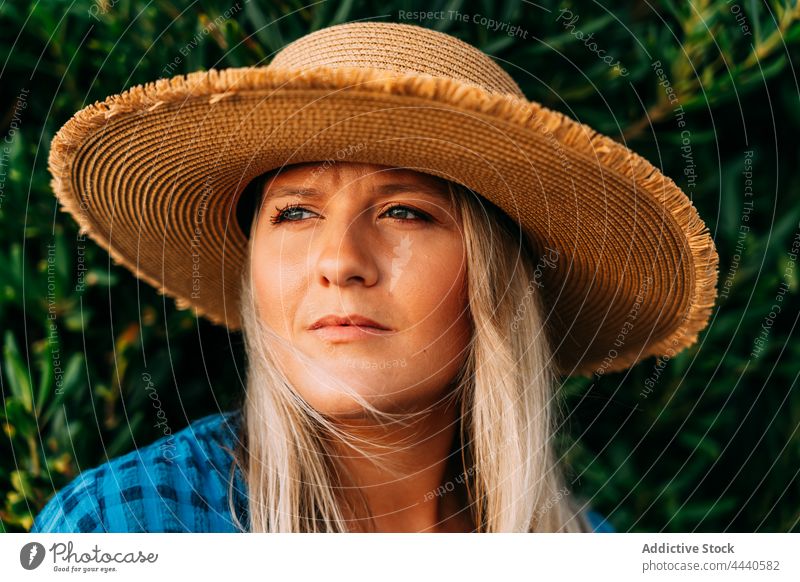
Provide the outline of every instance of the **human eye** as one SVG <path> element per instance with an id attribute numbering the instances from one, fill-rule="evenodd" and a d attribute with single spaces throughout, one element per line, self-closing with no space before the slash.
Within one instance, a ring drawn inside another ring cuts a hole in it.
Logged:
<path id="1" fill-rule="evenodd" d="M 400 211 L 393 217 L 400 222 L 412 222 L 420 220 L 424 222 L 430 222 L 430 217 L 425 213 L 410 207 L 403 205 L 394 205 L 385 211 L 384 214 L 395 213 L 395 211 Z M 411 214 L 420 217 L 416 219 L 412 218 L 401 218 L 396 215 L 401 213 Z"/>
<path id="2" fill-rule="evenodd" d="M 275 206 L 276 213 L 270 219 L 271 224 L 275 225 L 288 220 L 290 222 L 299 222 L 300 219 L 287 218 L 292 215 L 296 216 L 297 215 L 292 213 L 300 213 L 301 211 L 308 212 L 312 212 L 299 205 L 295 204 L 289 204 L 283 207 Z"/>

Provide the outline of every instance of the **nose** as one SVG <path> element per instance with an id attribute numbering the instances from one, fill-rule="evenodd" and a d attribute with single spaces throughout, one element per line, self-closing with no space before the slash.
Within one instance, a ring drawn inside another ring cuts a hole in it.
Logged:
<path id="1" fill-rule="evenodd" d="M 378 245 L 368 224 L 368 212 L 363 212 L 360 216 L 344 215 L 331 212 L 326 220 L 317 223 L 315 241 L 314 245 L 318 245 L 317 265 L 320 281 L 325 287 L 329 285 L 346 286 L 356 283 L 369 287 L 377 283 L 379 275 L 379 267 L 375 255 Z"/>

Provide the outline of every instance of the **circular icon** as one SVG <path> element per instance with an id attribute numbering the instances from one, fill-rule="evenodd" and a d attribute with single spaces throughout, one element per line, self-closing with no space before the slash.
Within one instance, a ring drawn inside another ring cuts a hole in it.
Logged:
<path id="1" fill-rule="evenodd" d="M 20 562 L 23 568 L 27 570 L 32 570 L 38 567 L 44 559 L 45 555 L 45 549 L 43 545 L 37 542 L 29 542 L 23 546 L 20 552 Z"/>

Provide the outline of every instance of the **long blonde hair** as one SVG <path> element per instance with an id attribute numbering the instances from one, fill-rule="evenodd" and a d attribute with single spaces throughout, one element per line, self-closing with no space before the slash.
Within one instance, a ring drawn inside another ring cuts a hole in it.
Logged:
<path id="1" fill-rule="evenodd" d="M 499 208 L 459 184 L 447 181 L 449 194 L 461 219 L 467 259 L 468 302 L 474 332 L 462 367 L 450 396 L 458 401 L 462 415 L 452 459 L 460 459 L 459 476 L 443 484 L 436 495 L 458 489 L 453 483 L 462 484 L 463 498 L 476 532 L 570 532 L 591 531 L 584 512 L 567 486 L 554 449 L 557 406 L 552 355 L 543 325 L 542 305 L 534 285 L 537 259 L 526 233 Z M 247 361 L 246 398 L 243 410 L 243 436 L 234 456 L 247 484 L 249 532 L 347 532 L 343 498 L 336 493 L 342 486 L 344 468 L 338 463 L 330 440 L 336 439 L 359 451 L 360 445 L 301 398 L 279 366 L 272 345 L 281 339 L 263 324 L 256 313 L 249 259 L 242 275 L 241 314 Z M 404 422 L 361 401 L 365 409 L 388 422 Z M 369 512 L 362 497 L 361 511 Z"/>

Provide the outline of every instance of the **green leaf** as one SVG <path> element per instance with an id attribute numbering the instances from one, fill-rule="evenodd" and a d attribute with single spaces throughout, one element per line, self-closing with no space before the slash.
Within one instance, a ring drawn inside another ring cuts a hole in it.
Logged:
<path id="1" fill-rule="evenodd" d="M 486 45 L 483 50 L 488 54 L 493 55 L 500 53 L 500 52 L 518 42 L 518 38 L 513 36 L 503 35 L 494 40 Z"/>
<path id="2" fill-rule="evenodd" d="M 116 431 L 113 439 L 109 444 L 107 448 L 107 452 L 110 457 L 122 454 L 130 450 L 132 442 L 132 435 L 136 434 L 144 419 L 144 413 L 140 410 L 132 414 L 130 421 L 126 428 L 122 428 Z"/>
<path id="3" fill-rule="evenodd" d="M 96 285 L 104 287 L 110 287 L 116 285 L 119 277 L 116 271 L 112 270 L 109 268 L 101 268 L 95 267 L 89 269 L 86 276 L 86 281 L 87 285 Z"/>
<path id="4" fill-rule="evenodd" d="M 719 457 L 721 450 L 718 444 L 714 442 L 711 438 L 693 433 L 687 430 L 683 430 L 678 437 L 679 441 L 692 450 L 693 453 L 701 453 L 711 459 L 715 459 Z"/>
<path id="5" fill-rule="evenodd" d="M 19 471 L 13 471 L 11 474 L 11 482 L 13 489 L 21 494 L 25 498 L 29 498 L 33 489 L 30 483 L 29 477 L 25 472 Z"/>
<path id="6" fill-rule="evenodd" d="M 33 412 L 31 380 L 28 369 L 22 360 L 13 335 L 10 331 L 6 331 L 4 341 L 4 364 L 6 377 L 8 381 L 11 392 L 22 404 L 28 412 Z"/>
<path id="7" fill-rule="evenodd" d="M 693 502 L 685 504 L 680 511 L 681 520 L 686 523 L 697 523 L 701 520 L 713 519 L 714 517 L 728 514 L 739 506 L 740 502 L 737 498 L 730 496 L 726 496 L 702 502 Z"/>
<path id="8" fill-rule="evenodd" d="M 52 401 L 47 406 L 46 411 L 41 418 L 41 422 L 44 426 L 49 422 L 55 413 L 60 409 L 67 394 L 73 394 L 78 391 L 82 377 L 81 373 L 84 368 L 84 355 L 81 353 L 75 353 L 70 358 L 65 368 L 61 378 L 57 378 L 55 383 L 56 387 Z"/>
<path id="9" fill-rule="evenodd" d="M 254 26 L 256 35 L 260 43 L 268 48 L 269 53 L 275 53 L 283 47 L 284 43 L 277 21 L 273 18 L 269 18 L 262 12 L 260 2 L 252 1 L 245 6 L 245 13 Z"/>
<path id="10" fill-rule="evenodd" d="M 332 25 L 342 23 L 350 19 L 354 3 L 353 0 L 344 0 L 339 3 L 339 7 L 329 25 Z"/>
<path id="11" fill-rule="evenodd" d="M 39 372 L 39 388 L 36 399 L 35 406 L 36 414 L 38 417 L 50 395 L 54 381 L 54 363 L 49 350 L 49 342 L 45 341 L 41 345 L 43 346 L 40 352 L 37 356 Z"/>
<path id="12" fill-rule="evenodd" d="M 38 434 L 36 423 L 23 403 L 15 398 L 6 397 L 5 402 L 5 407 L 4 416 L 7 422 L 12 425 L 19 436 L 23 438 L 34 436 Z"/>

